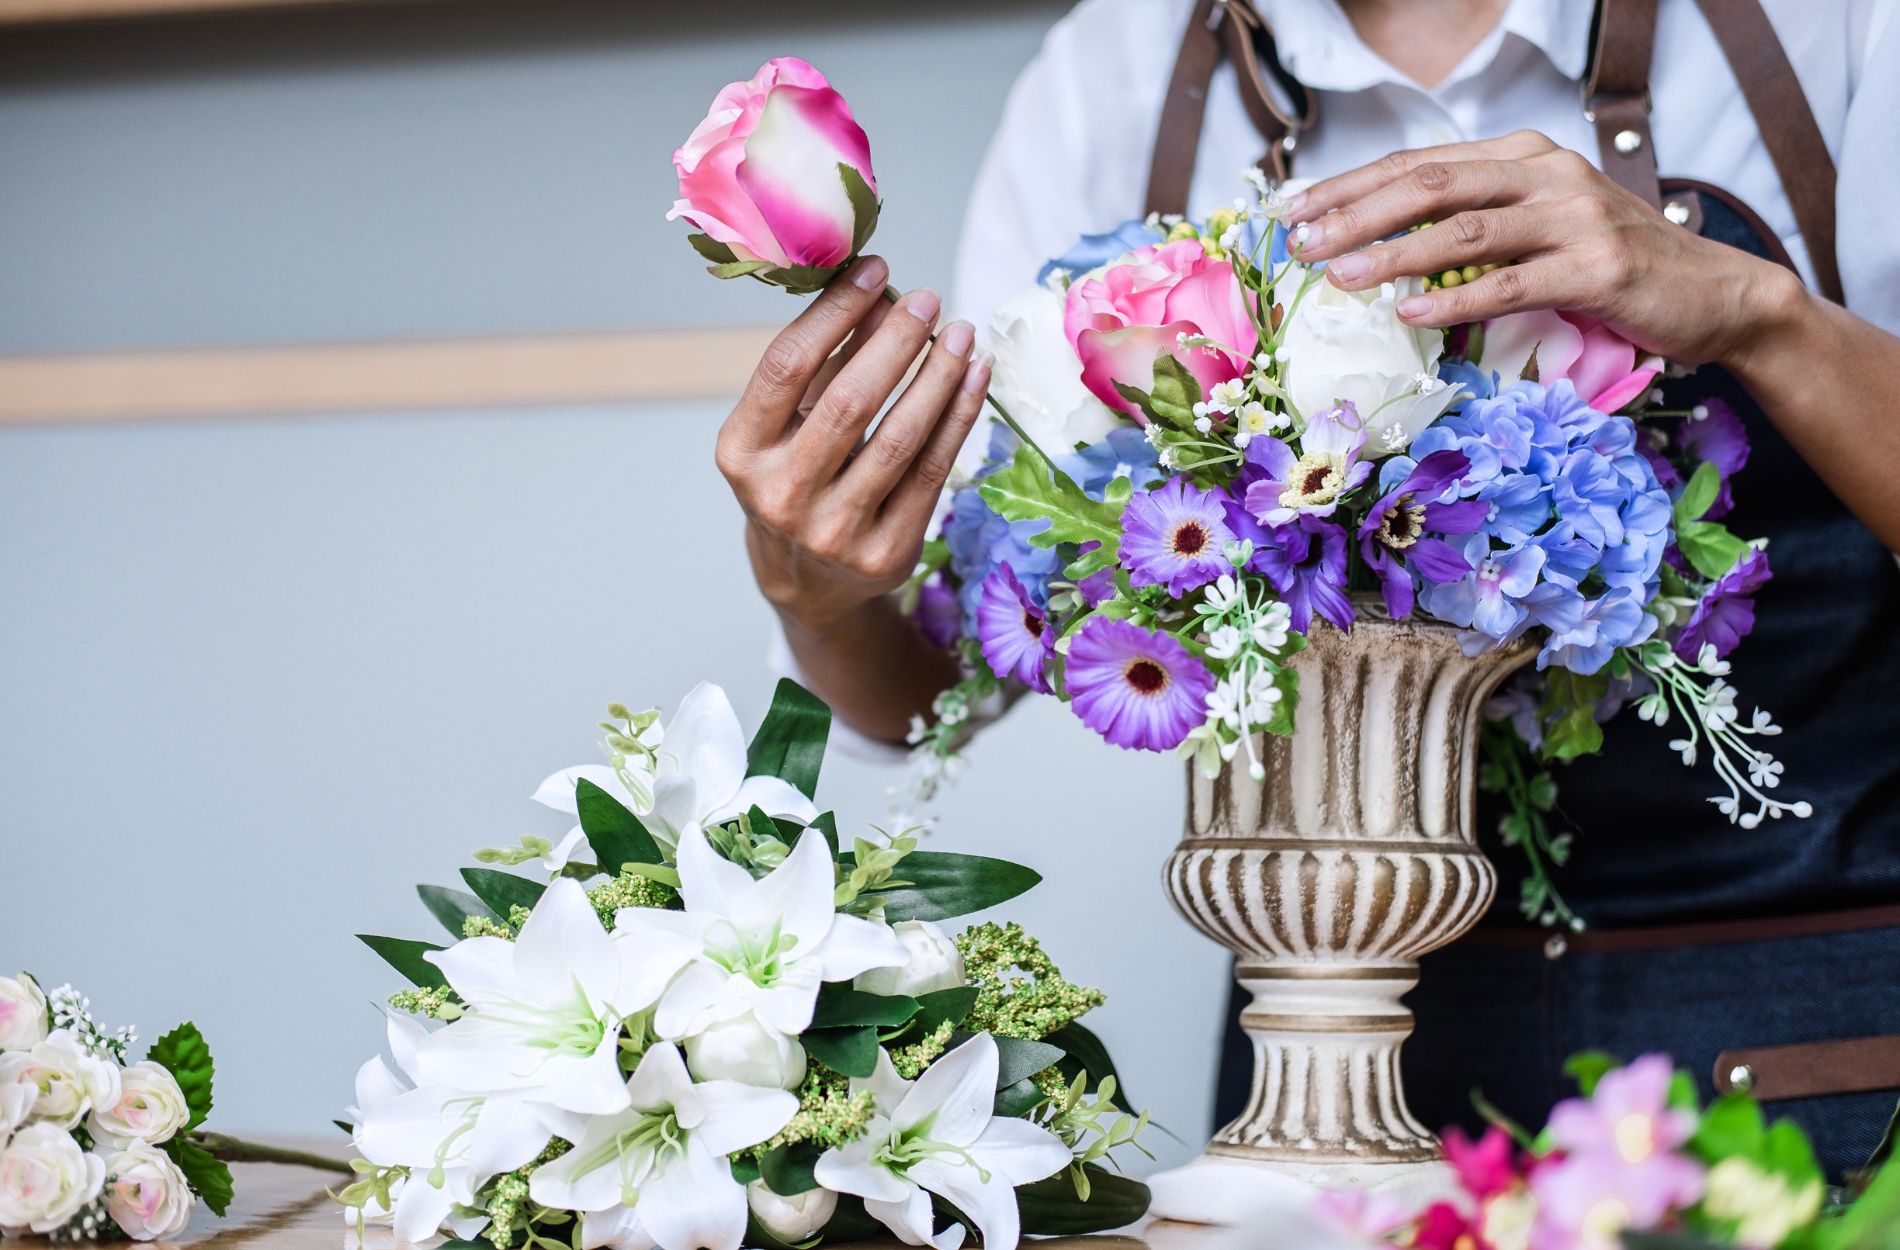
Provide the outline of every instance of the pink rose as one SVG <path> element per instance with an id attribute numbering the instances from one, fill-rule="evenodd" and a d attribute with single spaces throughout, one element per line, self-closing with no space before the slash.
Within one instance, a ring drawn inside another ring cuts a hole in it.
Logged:
<path id="1" fill-rule="evenodd" d="M 695 238 L 695 246 L 716 263 L 719 276 L 764 275 L 772 269 L 836 269 L 863 245 L 876 218 L 875 184 L 867 138 L 844 99 L 813 66 L 798 58 L 769 60 L 750 81 L 730 84 L 719 92 L 709 113 L 674 156 L 681 194 L 667 218 L 685 218 L 705 232 L 706 239 Z"/>
<path id="2" fill-rule="evenodd" d="M 1145 424 L 1146 416 L 1114 387 L 1118 383 L 1146 392 L 1153 390 L 1155 361 L 1162 355 L 1173 356 L 1199 383 L 1204 397 L 1216 384 L 1242 377 L 1258 337 L 1230 262 L 1209 258 L 1198 239 L 1146 246 L 1075 282 L 1067 293 L 1063 327 L 1083 366 L 1082 382 L 1107 405 Z M 1211 346 L 1181 346 L 1182 334 L 1212 339 Z"/>
<path id="3" fill-rule="evenodd" d="M 1507 315 L 1485 323 L 1481 367 L 1497 372 L 1505 384 L 1520 378 L 1534 351 L 1539 382 L 1548 384 L 1567 379 L 1590 407 L 1604 413 L 1616 413 L 1643 393 L 1663 366 L 1659 358 L 1640 354 L 1637 348 L 1600 322 L 1581 313 L 1540 310 Z"/>

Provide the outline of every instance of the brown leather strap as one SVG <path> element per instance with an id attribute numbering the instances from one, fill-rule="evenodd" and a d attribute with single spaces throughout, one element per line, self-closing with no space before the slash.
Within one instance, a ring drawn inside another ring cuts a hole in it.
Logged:
<path id="1" fill-rule="evenodd" d="M 1591 64 L 1583 89 L 1585 115 L 1595 128 L 1601 154 L 1601 167 L 1607 176 L 1654 208 L 1662 208 L 1650 125 L 1649 71 L 1655 35 L 1657 0 L 1601 0 L 1597 9 Z"/>
<path id="2" fill-rule="evenodd" d="M 1718 1092 L 1743 1091 L 1762 1101 L 1770 1101 L 1900 1089 L 1900 1034 L 1724 1051 L 1716 1059 L 1712 1076 Z"/>
<path id="3" fill-rule="evenodd" d="M 1835 244 L 1835 204 L 1836 170 L 1801 84 L 1772 25 L 1757 0 L 1698 0 L 1699 7 L 1729 62 L 1789 200 L 1822 295 L 1838 303 L 1844 302 Z"/>
<path id="4" fill-rule="evenodd" d="M 1270 31 L 1248 0 L 1199 0 L 1190 16 L 1157 129 L 1148 186 L 1147 211 L 1166 214 L 1186 212 L 1211 79 L 1223 55 L 1234 62 L 1243 106 L 1268 147 L 1259 164 L 1277 180 L 1287 178 L 1298 135 L 1312 124 L 1315 98 L 1279 66 Z M 1274 75 L 1294 108 L 1285 109 L 1268 85 L 1267 75 Z"/>
<path id="5" fill-rule="evenodd" d="M 1478 927 L 1460 941 L 1468 945 L 1522 949 L 1541 947 L 1554 958 L 1568 952 L 1627 953 L 1661 949 L 1790 939 L 1887 928 L 1900 928 L 1900 904 L 1826 912 L 1622 929 L 1588 929 L 1572 934 L 1532 928 Z"/>

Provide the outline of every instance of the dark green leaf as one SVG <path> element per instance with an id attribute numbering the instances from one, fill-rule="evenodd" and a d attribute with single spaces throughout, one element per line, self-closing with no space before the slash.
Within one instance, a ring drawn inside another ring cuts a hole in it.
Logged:
<path id="1" fill-rule="evenodd" d="M 757 1157 L 749 1153 L 742 1153 L 732 1159 L 731 1164 L 733 1175 L 741 1184 L 747 1184 L 760 1178 L 761 1168 Z"/>
<path id="2" fill-rule="evenodd" d="M 960 986 L 928 993 L 918 996 L 919 1011 L 915 1022 L 917 1031 L 922 1034 L 928 1034 L 947 1021 L 953 1026 L 961 1025 L 973 1008 L 979 992 L 976 986 Z"/>
<path id="3" fill-rule="evenodd" d="M 919 1000 L 906 996 L 886 996 L 855 989 L 843 984 L 829 984 L 823 987 L 817 1001 L 812 1027 L 821 1028 L 864 1025 L 891 1028 L 908 1022 L 919 1010 Z"/>
<path id="4" fill-rule="evenodd" d="M 846 1027 L 808 1030 L 799 1039 L 810 1056 L 834 1071 L 846 1076 L 869 1077 L 875 1071 L 878 1045 L 875 1027 L 868 1026 L 850 1026 Z"/>
<path id="5" fill-rule="evenodd" d="M 1705 1238 L 1695 1233 L 1683 1232 L 1650 1232 L 1627 1232 L 1622 1235 L 1621 1243 L 1625 1250 L 1728 1250 L 1729 1243 Z"/>
<path id="6" fill-rule="evenodd" d="M 999 1053 L 999 1070 L 997 1084 L 999 1090 L 1015 1084 L 1019 1080 L 1033 1076 L 1060 1061 L 1066 1054 L 1060 1047 L 1044 1042 L 998 1035 L 995 1040 Z"/>
<path id="7" fill-rule="evenodd" d="M 427 954 L 439 951 L 444 948 L 421 941 L 359 934 L 359 938 L 413 984 L 422 988 L 438 988 L 446 985 L 446 980 L 441 970 L 422 957 Z"/>
<path id="8" fill-rule="evenodd" d="M 1713 462 L 1705 461 L 1699 465 L 1685 485 L 1673 508 L 1674 518 L 1678 525 L 1701 519 L 1717 498 L 1721 484 L 1720 471 Z"/>
<path id="9" fill-rule="evenodd" d="M 1574 1054 L 1564 1062 L 1563 1071 L 1575 1081 L 1582 1097 L 1590 1098 L 1604 1075 L 1622 1066 L 1621 1061 L 1613 1055 L 1598 1050 Z"/>
<path id="10" fill-rule="evenodd" d="M 162 1147 L 179 1169 L 192 1189 L 200 1195 L 214 1215 L 223 1217 L 234 1195 L 232 1179 L 228 1166 L 207 1151 L 179 1135 L 165 1142 Z"/>
<path id="11" fill-rule="evenodd" d="M 784 1196 L 793 1196 L 818 1187 L 813 1171 L 822 1149 L 814 1143 L 798 1142 L 780 1146 L 766 1153 L 760 1162 L 760 1176 L 773 1191 Z"/>
<path id="12" fill-rule="evenodd" d="M 1553 666 L 1545 672 L 1545 687 L 1538 711 L 1547 723 L 1542 753 L 1546 759 L 1568 759 L 1594 753 L 1602 747 L 1603 731 L 1595 716 L 1596 706 L 1608 691 L 1608 679 L 1606 674 L 1583 676 L 1558 666 Z"/>
<path id="13" fill-rule="evenodd" d="M 170 1072 L 183 1092 L 189 1112 L 185 1131 L 197 1128 L 205 1122 L 212 1108 L 213 1096 L 214 1061 L 207 1042 L 195 1023 L 185 1022 L 157 1039 L 150 1048 L 147 1058 Z"/>
<path id="14" fill-rule="evenodd" d="M 1098 1085 L 1105 1077 L 1114 1077 L 1116 1081 L 1114 1104 L 1130 1114 L 1136 1114 L 1106 1046 L 1095 1033 L 1078 1022 L 1072 1021 L 1047 1036 L 1049 1042 L 1062 1048 L 1080 1069 L 1087 1072 L 1091 1087 Z"/>
<path id="15" fill-rule="evenodd" d="M 815 819 L 810 827 L 819 830 L 829 845 L 834 859 L 838 857 L 840 846 L 835 813 L 823 812 Z"/>
<path id="16" fill-rule="evenodd" d="M 1040 875 L 1028 867 L 998 859 L 957 853 L 916 851 L 903 858 L 898 870 L 907 885 L 877 891 L 874 897 L 884 903 L 886 919 L 893 923 L 904 920 L 939 920 L 965 915 L 1013 899 L 1041 881 Z M 853 857 L 845 855 L 840 862 L 851 862 Z"/>
<path id="17" fill-rule="evenodd" d="M 1045 1096 L 1032 1080 L 1025 1077 L 998 1091 L 994 1100 L 993 1115 L 1008 1118 L 1017 1118 L 1023 1116 L 1044 1100 Z"/>
<path id="18" fill-rule="evenodd" d="M 601 869 L 609 875 L 618 875 L 622 865 L 629 863 L 662 863 L 664 856 L 639 817 L 602 788 L 583 778 L 576 782 L 576 798 L 580 824 Z"/>
<path id="19" fill-rule="evenodd" d="M 532 910 L 547 887 L 539 883 L 489 868 L 469 867 L 461 869 L 461 876 L 478 897 L 499 917 L 506 918 L 514 905 Z"/>
<path id="20" fill-rule="evenodd" d="M 701 256 L 716 265 L 729 264 L 737 260 L 736 255 L 728 245 L 714 240 L 708 235 L 701 233 L 695 233 L 688 236 L 688 241 Z"/>
<path id="21" fill-rule="evenodd" d="M 446 887 L 431 885 L 418 885 L 417 892 L 434 917 L 458 940 L 464 936 L 464 923 L 469 916 L 483 916 L 493 920 L 500 920 L 490 908 L 474 895 Z"/>
<path id="22" fill-rule="evenodd" d="M 1110 1231 L 1131 1225 L 1146 1214 L 1150 1198 L 1149 1188 L 1141 1182 L 1092 1164 L 1086 1166 L 1090 1184 L 1090 1199 L 1085 1202 L 1079 1199 L 1067 1168 L 1053 1176 L 1016 1189 L 1023 1233 L 1031 1235 L 1078 1235 Z"/>
<path id="23" fill-rule="evenodd" d="M 790 783 L 808 797 L 814 797 L 831 722 L 829 706 L 791 679 L 781 679 L 766 717 L 748 748 L 747 767 L 748 776 L 776 776 Z"/>
<path id="24" fill-rule="evenodd" d="M 877 225 L 881 209 L 879 200 L 860 172 L 849 163 L 840 162 L 838 167 L 854 216 L 852 255 L 860 253 L 868 243 Z"/>
<path id="25" fill-rule="evenodd" d="M 862 1200 L 853 1195 L 840 1195 L 835 1213 L 821 1231 L 827 1243 L 842 1243 L 869 1239 L 888 1235 L 888 1230 L 864 1211 Z"/>

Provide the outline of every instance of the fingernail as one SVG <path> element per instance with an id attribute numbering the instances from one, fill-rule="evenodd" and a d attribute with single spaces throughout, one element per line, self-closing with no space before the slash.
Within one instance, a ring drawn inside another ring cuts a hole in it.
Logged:
<path id="1" fill-rule="evenodd" d="M 888 277 L 888 265 L 881 257 L 869 256 L 860 259 L 850 272 L 850 281 L 857 287 L 867 290 L 878 290 L 884 286 Z"/>
<path id="2" fill-rule="evenodd" d="M 1288 220 L 1297 221 L 1307 202 L 1307 193 L 1303 191 L 1294 195 L 1286 200 L 1283 209 L 1283 217 Z"/>
<path id="3" fill-rule="evenodd" d="M 906 311 L 928 325 L 934 320 L 940 309 L 940 298 L 932 291 L 926 288 L 913 292 L 904 298 L 902 305 Z"/>
<path id="4" fill-rule="evenodd" d="M 1414 295 L 1397 302 L 1396 310 L 1402 318 L 1414 318 L 1424 316 L 1431 311 L 1434 301 L 1429 295 Z"/>
<path id="5" fill-rule="evenodd" d="M 1338 258 L 1330 262 L 1328 268 L 1341 281 L 1355 281 L 1365 276 L 1371 268 L 1371 260 L 1363 253 L 1355 252 Z"/>
<path id="6" fill-rule="evenodd" d="M 985 351 L 977 354 L 966 368 L 961 383 L 961 389 L 967 393 L 976 393 L 984 390 L 987 384 L 993 361 L 991 353 Z"/>
<path id="7" fill-rule="evenodd" d="M 1295 226 L 1292 236 L 1296 244 L 1303 249 L 1312 249 L 1323 245 L 1325 237 L 1325 229 L 1322 223 L 1315 222 L 1306 222 Z"/>
<path id="8" fill-rule="evenodd" d="M 937 336 L 939 344 L 954 356 L 962 357 L 968 353 L 973 345 L 974 337 L 974 329 L 970 323 L 963 321 L 955 321 Z"/>

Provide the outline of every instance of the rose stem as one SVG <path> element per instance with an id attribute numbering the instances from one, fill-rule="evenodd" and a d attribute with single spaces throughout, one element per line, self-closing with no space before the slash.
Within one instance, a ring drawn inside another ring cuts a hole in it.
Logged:
<path id="1" fill-rule="evenodd" d="M 327 1155 L 248 1142 L 219 1133 L 196 1132 L 189 1135 L 190 1142 L 225 1162 L 268 1163 L 301 1166 L 350 1175 L 353 1171 L 348 1162 Z"/>

